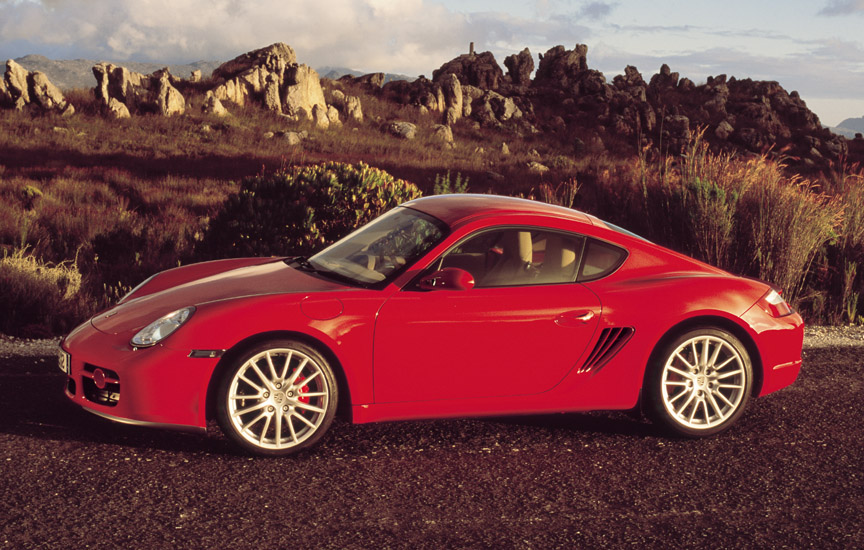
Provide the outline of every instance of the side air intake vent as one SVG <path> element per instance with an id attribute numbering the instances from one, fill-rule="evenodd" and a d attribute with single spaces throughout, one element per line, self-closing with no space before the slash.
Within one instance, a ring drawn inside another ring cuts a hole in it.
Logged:
<path id="1" fill-rule="evenodd" d="M 606 328 L 602 330 L 600 337 L 591 353 L 586 361 L 578 371 L 580 373 L 597 372 L 616 355 L 629 340 L 635 331 L 632 327 L 616 327 L 614 328 Z"/>

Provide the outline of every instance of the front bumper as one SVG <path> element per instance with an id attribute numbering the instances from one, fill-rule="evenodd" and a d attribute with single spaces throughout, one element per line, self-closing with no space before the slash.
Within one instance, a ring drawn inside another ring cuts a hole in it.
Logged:
<path id="1" fill-rule="evenodd" d="M 189 357 L 191 350 L 173 349 L 162 345 L 135 350 L 130 347 L 128 335 L 111 335 L 100 332 L 87 323 L 77 329 L 61 342 L 61 349 L 67 353 L 67 380 L 65 393 L 70 400 L 93 413 L 120 422 L 195 431 L 206 430 L 206 407 L 207 389 L 219 357 Z"/>

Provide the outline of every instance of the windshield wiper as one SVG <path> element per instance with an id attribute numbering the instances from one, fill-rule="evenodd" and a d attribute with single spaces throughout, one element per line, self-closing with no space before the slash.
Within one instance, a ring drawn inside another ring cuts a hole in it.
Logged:
<path id="1" fill-rule="evenodd" d="M 334 279 L 338 281 L 347 283 L 353 286 L 358 286 L 365 287 L 367 286 L 354 279 L 331 270 L 312 265 L 306 256 L 296 256 L 298 257 L 288 258 L 284 262 L 290 266 L 305 272 L 317 274 L 330 279 Z"/>

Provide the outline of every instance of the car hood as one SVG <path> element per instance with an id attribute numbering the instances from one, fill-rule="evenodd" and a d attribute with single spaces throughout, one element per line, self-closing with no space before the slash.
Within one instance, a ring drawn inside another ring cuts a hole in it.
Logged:
<path id="1" fill-rule="evenodd" d="M 186 306 L 199 306 L 212 302 L 256 296 L 295 293 L 307 294 L 352 288 L 297 270 L 280 261 L 232 269 L 171 287 L 121 304 L 94 317 L 90 322 L 98 331 L 113 334 L 140 329 L 167 314 Z"/>

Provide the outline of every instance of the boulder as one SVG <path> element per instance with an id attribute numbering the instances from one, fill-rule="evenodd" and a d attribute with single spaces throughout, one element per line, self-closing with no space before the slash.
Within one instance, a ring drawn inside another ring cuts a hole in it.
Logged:
<path id="1" fill-rule="evenodd" d="M 345 75 L 339 78 L 338 82 L 352 83 L 362 85 L 373 90 L 381 88 L 385 83 L 386 78 L 385 73 L 372 73 L 356 77 L 349 75 Z"/>
<path id="2" fill-rule="evenodd" d="M 452 144 L 454 141 L 452 130 L 449 126 L 442 124 L 438 124 L 432 127 L 432 138 L 438 141 L 448 144 Z"/>
<path id="3" fill-rule="evenodd" d="M 279 113 L 282 113 L 282 102 L 280 96 L 280 84 L 278 76 L 274 73 L 270 73 L 267 77 L 263 92 L 262 102 L 265 109 Z"/>
<path id="4" fill-rule="evenodd" d="M 164 116 L 182 115 L 185 111 L 185 100 L 183 96 L 177 89 L 172 86 L 170 79 L 170 75 L 167 68 L 153 73 L 152 80 L 152 97 L 155 101 L 156 108 L 158 113 Z"/>
<path id="5" fill-rule="evenodd" d="M 280 75 L 285 67 L 296 63 L 296 54 L 291 47 L 283 43 L 276 43 L 264 48 L 245 53 L 221 65 L 213 71 L 212 78 L 218 81 L 228 81 L 238 76 L 260 67 L 266 68 L 268 72 L 275 72 Z"/>
<path id="6" fill-rule="evenodd" d="M 0 78 L 0 108 L 9 108 L 15 105 L 12 99 L 11 94 L 5 81 L 5 78 Z"/>
<path id="7" fill-rule="evenodd" d="M 548 50 L 545 54 L 541 54 L 539 63 L 533 84 L 534 86 L 569 90 L 581 79 L 583 73 L 588 72 L 587 57 L 588 46 L 583 44 L 577 44 L 573 50 L 566 50 L 564 46 L 559 45 Z"/>
<path id="8" fill-rule="evenodd" d="M 433 72 L 433 82 L 441 82 L 448 74 L 454 74 L 463 85 L 468 84 L 486 90 L 497 90 L 502 83 L 504 76 L 492 53 L 488 51 L 478 54 L 471 53 L 462 55 L 446 63 Z"/>
<path id="9" fill-rule="evenodd" d="M 222 103 L 212 92 L 208 92 L 206 97 L 202 106 L 202 113 L 222 117 L 230 115 L 229 114 L 228 110 L 224 107 Z"/>
<path id="10" fill-rule="evenodd" d="M 43 111 L 55 111 L 65 116 L 71 116 L 75 111 L 74 107 L 66 101 L 62 93 L 48 78 L 43 72 L 36 71 L 29 74 L 28 80 L 30 91 L 31 103 L 38 105 Z"/>
<path id="11" fill-rule="evenodd" d="M 29 74 L 27 70 L 10 58 L 6 63 L 5 79 L 7 91 L 18 110 L 30 103 L 28 80 Z"/>
<path id="12" fill-rule="evenodd" d="M 311 109 L 311 118 L 316 127 L 323 130 L 329 129 L 330 121 L 327 108 L 319 104 L 314 104 Z"/>
<path id="13" fill-rule="evenodd" d="M 415 138 L 417 129 L 416 125 L 412 123 L 403 121 L 395 121 L 386 124 L 385 128 L 387 132 L 396 137 L 403 139 L 410 140 Z"/>
<path id="14" fill-rule="evenodd" d="M 734 133 L 735 129 L 728 121 L 724 120 L 715 128 L 714 134 L 717 138 L 723 141 L 728 140 L 730 136 Z"/>
<path id="15" fill-rule="evenodd" d="M 290 66 L 284 71 L 283 106 L 283 112 L 289 116 L 310 118 L 313 113 L 313 108 L 317 106 L 323 109 L 326 117 L 326 105 L 323 91 L 318 74 L 315 70 L 304 64 Z"/>
<path id="16" fill-rule="evenodd" d="M 229 101 L 240 107 L 245 106 L 249 97 L 249 92 L 245 84 L 237 80 L 230 80 L 210 90 L 216 98 L 222 101 Z"/>
<path id="17" fill-rule="evenodd" d="M 30 106 L 46 111 L 56 112 L 66 116 L 74 115 L 75 109 L 64 97 L 61 91 L 48 78 L 44 73 L 37 71 L 29 72 L 13 60 L 9 59 L 7 63 L 3 79 L 0 83 L 0 106 L 20 110 Z"/>
<path id="18" fill-rule="evenodd" d="M 440 87 L 443 98 L 444 112 L 444 122 L 448 125 L 453 124 L 461 118 L 463 114 L 463 98 L 462 87 L 457 76 L 451 73 L 441 78 Z"/>
<path id="19" fill-rule="evenodd" d="M 97 81 L 94 93 L 104 110 L 111 116 L 116 116 L 117 112 L 123 113 L 116 105 L 112 105 L 112 99 L 124 105 L 130 114 L 155 113 L 165 116 L 179 115 L 185 113 L 185 98 L 172 84 L 173 78 L 167 68 L 156 71 L 150 75 L 144 75 L 112 64 L 100 63 L 93 67 L 93 73 Z"/>
<path id="20" fill-rule="evenodd" d="M 345 113 L 347 117 L 358 123 L 363 123 L 363 115 L 361 102 L 359 97 L 355 96 L 347 96 L 345 102 Z"/>
<path id="21" fill-rule="evenodd" d="M 108 102 L 104 106 L 103 110 L 108 117 L 116 119 L 123 119 L 131 117 L 131 113 L 124 103 L 115 98 L 109 98 Z"/>
<path id="22" fill-rule="evenodd" d="M 505 58 L 504 63 L 508 70 L 508 75 L 513 85 L 522 87 L 531 85 L 531 74 L 535 69 L 533 58 L 527 46 L 518 54 L 510 55 Z"/>
<path id="23" fill-rule="evenodd" d="M 663 139 L 665 144 L 669 146 L 669 150 L 677 153 L 682 151 L 691 138 L 690 121 L 688 117 L 683 115 L 667 115 L 663 121 Z"/>
<path id="24" fill-rule="evenodd" d="M 327 117 L 329 121 L 329 125 L 332 127 L 337 127 L 342 125 L 340 118 L 338 109 L 335 106 L 331 105 L 327 108 Z"/>

